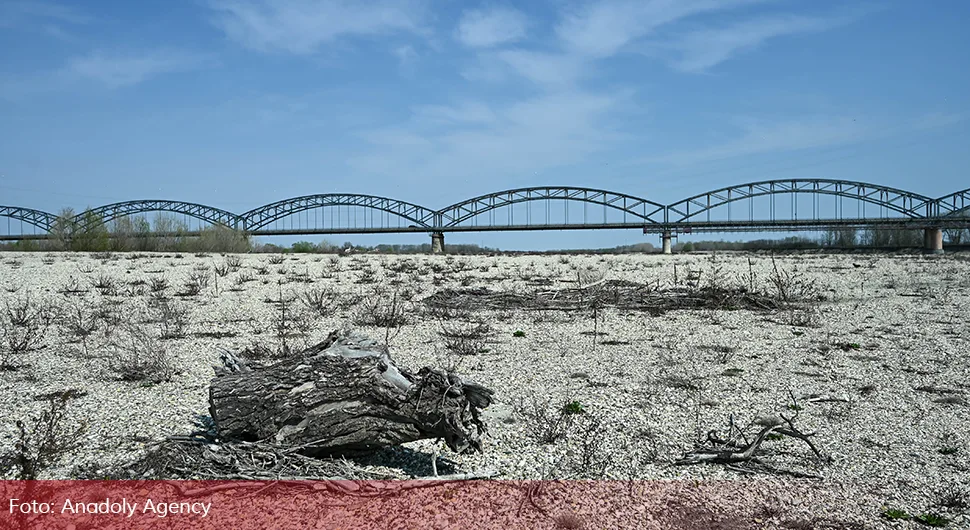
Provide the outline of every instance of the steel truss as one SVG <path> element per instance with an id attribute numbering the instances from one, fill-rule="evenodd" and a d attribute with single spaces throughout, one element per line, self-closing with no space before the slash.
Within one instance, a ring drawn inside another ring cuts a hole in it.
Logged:
<path id="1" fill-rule="evenodd" d="M 255 231 L 268 225 L 277 220 L 295 213 L 319 207 L 350 206 L 365 207 L 390 213 L 406 220 L 415 225 L 431 228 L 436 211 L 415 204 L 378 196 L 350 194 L 320 194 L 299 197 L 278 201 L 249 211 L 241 215 L 246 231 Z"/>
<path id="2" fill-rule="evenodd" d="M 436 210 L 415 204 L 385 197 L 355 194 L 317 194 L 281 200 L 238 214 L 201 204 L 163 200 L 137 200 L 104 205 L 73 217 L 75 230 L 84 230 L 93 218 L 107 223 L 120 217 L 155 211 L 165 211 L 187 215 L 205 222 L 254 233 L 370 233 L 440 231 L 642 228 L 646 231 L 694 229 L 700 231 L 811 229 L 839 226 L 900 227 L 952 227 L 970 225 L 970 188 L 934 199 L 908 191 L 869 183 L 828 179 L 792 179 L 754 182 L 710 191 L 667 205 L 630 195 L 594 188 L 553 186 L 512 189 L 479 196 Z M 875 205 L 895 213 L 895 217 L 843 217 L 839 208 L 834 219 L 820 219 L 814 211 L 812 217 L 799 219 L 775 219 L 773 203 L 768 219 L 727 220 L 710 218 L 712 209 L 739 201 L 783 194 L 829 195 Z M 577 221 L 534 223 L 518 219 L 507 224 L 477 224 L 478 217 L 498 209 L 532 201 L 574 201 L 603 207 L 603 219 Z M 270 226 L 276 221 L 305 210 L 342 206 L 367 208 L 396 216 L 400 225 L 372 226 L 299 228 L 295 231 Z M 56 227 L 57 215 L 28 208 L 0 206 L 0 216 L 22 221 L 48 232 Z M 623 222 L 607 221 L 607 211 L 622 212 Z"/>
<path id="3" fill-rule="evenodd" d="M 728 187 L 703 193 L 667 206 L 667 222 L 672 223 L 684 222 L 720 206 L 741 200 L 760 196 L 784 194 L 809 193 L 819 195 L 830 195 L 857 200 L 887 208 L 910 218 L 923 218 L 933 216 L 935 201 L 929 197 L 894 188 L 866 183 L 849 181 L 824 179 L 790 179 L 757 182 Z"/>
<path id="4" fill-rule="evenodd" d="M 617 210 L 634 217 L 640 223 L 662 223 L 665 206 L 639 197 L 598 189 L 574 187 L 532 187 L 501 191 L 477 197 L 448 206 L 438 211 L 438 227 L 453 227 L 475 217 L 499 208 L 525 202 L 544 200 L 567 200 L 599 205 Z"/>
<path id="5" fill-rule="evenodd" d="M 49 232 L 53 226 L 57 216 L 53 214 L 35 209 L 7 206 L 0 206 L 0 217 L 6 217 L 22 221 L 42 229 Z"/>
<path id="6" fill-rule="evenodd" d="M 136 200 L 109 204 L 83 212 L 75 217 L 75 223 L 78 230 L 84 230 L 91 221 L 107 224 L 117 218 L 132 215 L 156 211 L 164 211 L 182 214 L 205 221 L 212 224 L 241 229 L 240 223 L 241 219 L 238 215 L 228 211 L 200 204 L 177 201 L 161 200 Z"/>

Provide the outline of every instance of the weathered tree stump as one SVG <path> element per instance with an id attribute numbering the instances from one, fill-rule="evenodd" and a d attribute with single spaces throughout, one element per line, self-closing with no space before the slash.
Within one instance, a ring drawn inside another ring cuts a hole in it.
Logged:
<path id="1" fill-rule="evenodd" d="M 464 381 L 458 375 L 426 367 L 415 374 L 396 366 L 383 345 L 359 335 L 335 331 L 324 341 L 275 364 L 263 367 L 249 367 L 238 359 L 224 356 L 225 368 L 218 367 L 210 388 L 210 412 L 220 438 L 250 441 L 265 441 L 299 449 L 301 453 L 313 456 L 330 456 L 371 451 L 378 448 L 423 439 L 441 438 L 456 452 L 481 451 L 481 436 L 487 428 L 478 414 L 492 402 L 492 391 L 480 385 Z"/>

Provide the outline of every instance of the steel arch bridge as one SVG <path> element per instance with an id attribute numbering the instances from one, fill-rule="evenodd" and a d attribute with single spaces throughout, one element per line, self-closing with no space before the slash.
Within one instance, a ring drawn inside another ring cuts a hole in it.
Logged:
<path id="1" fill-rule="evenodd" d="M 746 183 L 704 192 L 666 205 L 634 195 L 602 189 L 571 186 L 550 186 L 519 188 L 484 194 L 437 209 L 387 197 L 358 194 L 316 194 L 281 200 L 239 214 L 201 204 L 169 200 L 138 200 L 109 204 L 83 212 L 63 224 L 78 232 L 90 229 L 89 222 L 108 223 L 121 217 L 155 211 L 164 211 L 185 215 L 213 225 L 228 227 L 254 235 L 430 232 L 441 243 L 444 232 L 481 231 L 600 229 L 642 229 L 644 233 L 662 234 L 666 242 L 672 234 L 683 232 L 802 230 L 849 227 L 926 229 L 970 228 L 970 188 L 934 199 L 918 193 L 872 183 L 831 179 L 780 179 Z M 58 220 L 57 215 L 29 208 L 0 205 L 0 216 L 37 228 L 46 234 L 0 234 L 0 240 L 39 239 L 49 237 Z"/>
<path id="2" fill-rule="evenodd" d="M 667 221 L 676 223 L 688 221 L 692 218 L 705 213 L 709 214 L 713 208 L 749 198 L 782 194 L 810 193 L 816 196 L 827 195 L 853 199 L 889 209 L 910 218 L 928 217 L 933 215 L 932 207 L 934 200 L 928 197 L 903 190 L 884 186 L 860 182 L 825 179 L 794 179 L 756 182 L 723 188 L 703 193 L 672 204 L 667 207 L 669 213 Z"/>
<path id="3" fill-rule="evenodd" d="M 144 213 L 162 211 L 186 215 L 214 225 L 219 225 L 231 228 L 241 228 L 240 223 L 241 219 L 239 215 L 221 209 L 199 204 L 179 201 L 163 200 L 136 200 L 110 204 L 91 209 L 75 216 L 74 222 L 77 229 L 82 230 L 89 228 L 90 221 L 94 219 L 97 223 L 109 223 L 117 218 Z"/>
<path id="4" fill-rule="evenodd" d="M 378 196 L 350 194 L 317 194 L 282 200 L 253 209 L 240 216 L 246 231 L 257 231 L 276 221 L 297 213 L 316 208 L 341 207 L 361 207 L 390 214 L 427 230 L 433 228 L 436 211 L 408 202 Z"/>
<path id="5" fill-rule="evenodd" d="M 936 203 L 937 210 L 935 215 L 952 216 L 967 216 L 970 212 L 970 188 L 969 188 L 938 198 Z"/>
<path id="6" fill-rule="evenodd" d="M 22 221 L 48 232 L 52 229 L 57 217 L 50 213 L 34 209 L 8 206 L 0 206 L 0 217 Z"/>
<path id="7" fill-rule="evenodd" d="M 635 196 L 599 189 L 576 187 L 535 187 L 506 190 L 475 197 L 443 208 L 437 212 L 437 228 L 444 229 L 459 227 L 464 222 L 498 209 L 520 203 L 535 201 L 551 201 L 555 200 L 572 201 L 604 207 L 604 213 L 611 209 L 618 211 L 632 218 L 629 222 L 655 224 L 663 222 L 664 205 Z M 584 215 L 583 225 L 590 226 L 588 216 Z M 525 227 L 532 226 L 531 217 L 526 220 Z M 514 220 L 514 216 L 510 216 L 510 226 Z M 565 224 L 568 224 L 568 210 Z"/>

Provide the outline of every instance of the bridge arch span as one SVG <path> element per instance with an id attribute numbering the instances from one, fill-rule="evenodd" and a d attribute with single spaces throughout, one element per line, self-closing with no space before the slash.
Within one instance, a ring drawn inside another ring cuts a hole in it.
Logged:
<path id="1" fill-rule="evenodd" d="M 182 214 L 216 225 L 221 225 L 231 228 L 239 228 L 241 218 L 237 214 L 221 209 L 199 204 L 178 201 L 162 200 L 137 200 L 108 204 L 78 214 L 75 218 L 77 228 L 83 230 L 85 226 L 85 215 L 94 213 L 102 222 L 106 224 L 118 218 L 127 216 L 156 211 L 163 211 Z"/>
<path id="2" fill-rule="evenodd" d="M 47 212 L 34 209 L 9 206 L 0 206 L 0 217 L 5 217 L 19 220 L 42 229 L 43 230 L 49 232 L 57 219 L 56 215 Z"/>
<path id="3" fill-rule="evenodd" d="M 632 215 L 644 223 L 658 224 L 663 222 L 664 205 L 639 197 L 601 189 L 578 187 L 562 187 L 548 186 L 511 189 L 474 197 L 438 210 L 438 224 L 444 228 L 456 226 L 463 222 L 496 209 L 524 202 L 547 200 L 562 200 L 582 202 L 599 205 Z"/>
<path id="4" fill-rule="evenodd" d="M 908 191 L 890 187 L 862 182 L 830 179 L 782 179 L 747 183 L 713 190 L 667 205 L 667 222 L 676 223 L 687 222 L 699 215 L 721 206 L 738 201 L 755 197 L 782 194 L 795 194 L 799 193 L 836 196 L 865 202 L 887 208 L 905 216 L 916 219 L 933 216 L 936 200 Z"/>
<path id="5" fill-rule="evenodd" d="M 362 207 L 389 213 L 405 220 L 419 227 L 432 229 L 436 211 L 419 205 L 385 197 L 356 194 L 316 194 L 286 199 L 265 205 L 240 214 L 246 231 L 254 231 L 265 227 L 275 221 L 297 213 L 315 208 L 346 206 Z"/>
<path id="6" fill-rule="evenodd" d="M 970 215 L 970 188 L 968 188 L 936 199 L 937 210 L 937 214 L 941 216 L 965 216 Z"/>

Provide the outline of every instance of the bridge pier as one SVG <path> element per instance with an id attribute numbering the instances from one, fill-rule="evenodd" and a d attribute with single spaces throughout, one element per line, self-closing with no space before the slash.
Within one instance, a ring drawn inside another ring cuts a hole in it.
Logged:
<path id="1" fill-rule="evenodd" d="M 443 232 L 433 232 L 431 235 L 431 252 L 436 254 L 444 252 L 444 236 Z"/>
<path id="2" fill-rule="evenodd" d="M 938 228 L 926 228 L 924 231 L 924 253 L 940 254 L 943 253 L 943 236 L 942 229 Z"/>
<path id="3" fill-rule="evenodd" d="M 662 239 L 662 254 L 672 254 L 672 249 L 671 244 L 672 234 L 669 230 L 663 232 L 661 237 Z"/>

